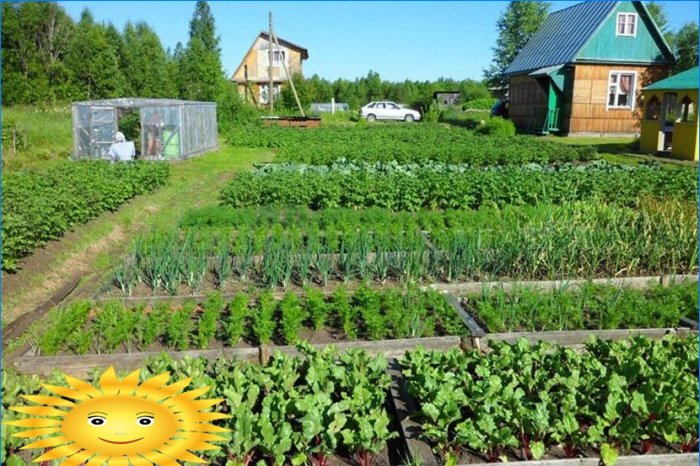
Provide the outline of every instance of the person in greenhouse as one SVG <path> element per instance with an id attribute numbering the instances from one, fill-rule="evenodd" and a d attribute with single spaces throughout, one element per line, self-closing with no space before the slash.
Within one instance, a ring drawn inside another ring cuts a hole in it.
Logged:
<path id="1" fill-rule="evenodd" d="M 127 142 L 123 132 L 117 132 L 115 139 L 117 141 L 110 146 L 108 155 L 113 162 L 124 161 L 133 161 L 135 154 L 135 147 L 132 141 Z"/>

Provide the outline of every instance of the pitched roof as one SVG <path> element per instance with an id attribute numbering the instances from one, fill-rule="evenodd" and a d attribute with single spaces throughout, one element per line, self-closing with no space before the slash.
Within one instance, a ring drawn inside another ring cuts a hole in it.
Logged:
<path id="1" fill-rule="evenodd" d="M 542 25 L 526 44 L 505 71 L 506 75 L 520 74 L 541 68 L 558 65 L 563 65 L 575 62 L 579 53 L 600 28 L 616 7 L 619 2 L 593 1 L 585 1 L 570 7 L 551 13 Z M 660 30 L 651 17 L 644 2 L 632 1 L 650 21 L 650 32 L 655 39 L 663 54 L 672 62 L 673 55 Z"/>
<path id="2" fill-rule="evenodd" d="M 301 53 L 301 57 L 304 61 L 309 57 L 307 49 L 293 43 L 280 38 L 275 34 L 275 36 L 280 45 L 288 48 L 297 50 Z M 269 35 L 267 32 L 261 31 L 259 37 L 267 41 L 269 40 Z"/>
<path id="3" fill-rule="evenodd" d="M 697 66 L 660 81 L 658 81 L 644 88 L 644 90 L 676 90 L 699 89 L 699 67 Z"/>
<path id="4" fill-rule="evenodd" d="M 236 69 L 231 76 L 231 80 L 238 82 L 244 82 L 248 80 L 235 80 L 234 78 L 244 64 L 247 56 L 250 54 L 259 38 L 269 42 L 269 35 L 266 31 L 261 31 L 259 35 L 255 39 L 242 59 L 240 63 Z M 301 59 L 304 60 L 308 59 L 309 55 L 307 49 L 293 43 L 280 38 L 275 34 L 275 36 L 280 45 L 285 47 L 299 51 L 301 55 Z"/>
<path id="5" fill-rule="evenodd" d="M 522 73 L 540 68 L 573 62 L 577 54 L 615 7 L 618 2 L 583 2 L 550 14 L 542 25 L 521 50 L 505 71 L 506 75 Z"/>

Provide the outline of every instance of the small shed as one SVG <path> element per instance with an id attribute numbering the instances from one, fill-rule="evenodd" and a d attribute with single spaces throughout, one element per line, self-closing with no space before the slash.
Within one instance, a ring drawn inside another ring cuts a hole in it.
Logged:
<path id="1" fill-rule="evenodd" d="M 659 152 L 670 154 L 673 158 L 698 161 L 698 119 L 697 114 L 699 67 L 695 67 L 652 84 L 643 89 L 644 112 L 641 127 L 640 149 L 644 152 L 655 154 Z"/>
<path id="2" fill-rule="evenodd" d="M 461 95 L 460 91 L 452 90 L 441 90 L 433 93 L 433 98 L 437 103 L 439 107 L 445 107 L 455 105 L 458 101 Z"/>
<path id="3" fill-rule="evenodd" d="M 168 99 L 132 98 L 120 98 L 72 103 L 74 159 L 99 159 L 108 158 L 109 147 L 115 142 L 117 130 L 123 132 L 128 140 L 134 140 L 137 152 L 136 159 L 151 160 L 178 160 L 218 148 L 216 104 L 212 102 L 202 102 Z"/>

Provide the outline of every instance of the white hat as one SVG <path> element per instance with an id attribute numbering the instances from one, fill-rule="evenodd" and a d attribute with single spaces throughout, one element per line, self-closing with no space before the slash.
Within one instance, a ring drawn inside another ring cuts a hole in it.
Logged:
<path id="1" fill-rule="evenodd" d="M 116 135 L 116 142 L 125 142 L 125 137 L 123 133 L 121 132 L 117 132 Z"/>

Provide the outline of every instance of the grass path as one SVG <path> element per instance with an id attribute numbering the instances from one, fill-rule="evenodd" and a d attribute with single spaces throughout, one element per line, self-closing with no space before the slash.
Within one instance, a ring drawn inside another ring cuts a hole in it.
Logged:
<path id="1" fill-rule="evenodd" d="M 217 202 L 219 189 L 238 172 L 251 169 L 254 163 L 272 161 L 273 153 L 267 150 L 230 148 L 222 144 L 219 151 L 181 162 L 172 164 L 169 184 L 151 194 L 135 198 L 115 212 L 102 215 L 85 225 L 80 226 L 57 241 L 52 242 L 28 258 L 19 272 L 13 275 L 3 273 L 2 314 L 3 327 L 21 315 L 30 311 L 45 301 L 68 280 L 77 273 L 89 274 L 78 287 L 78 294 L 107 271 L 119 258 L 124 249 L 138 232 L 160 225 L 171 225 L 177 222 L 180 216 L 189 209 Z"/>

